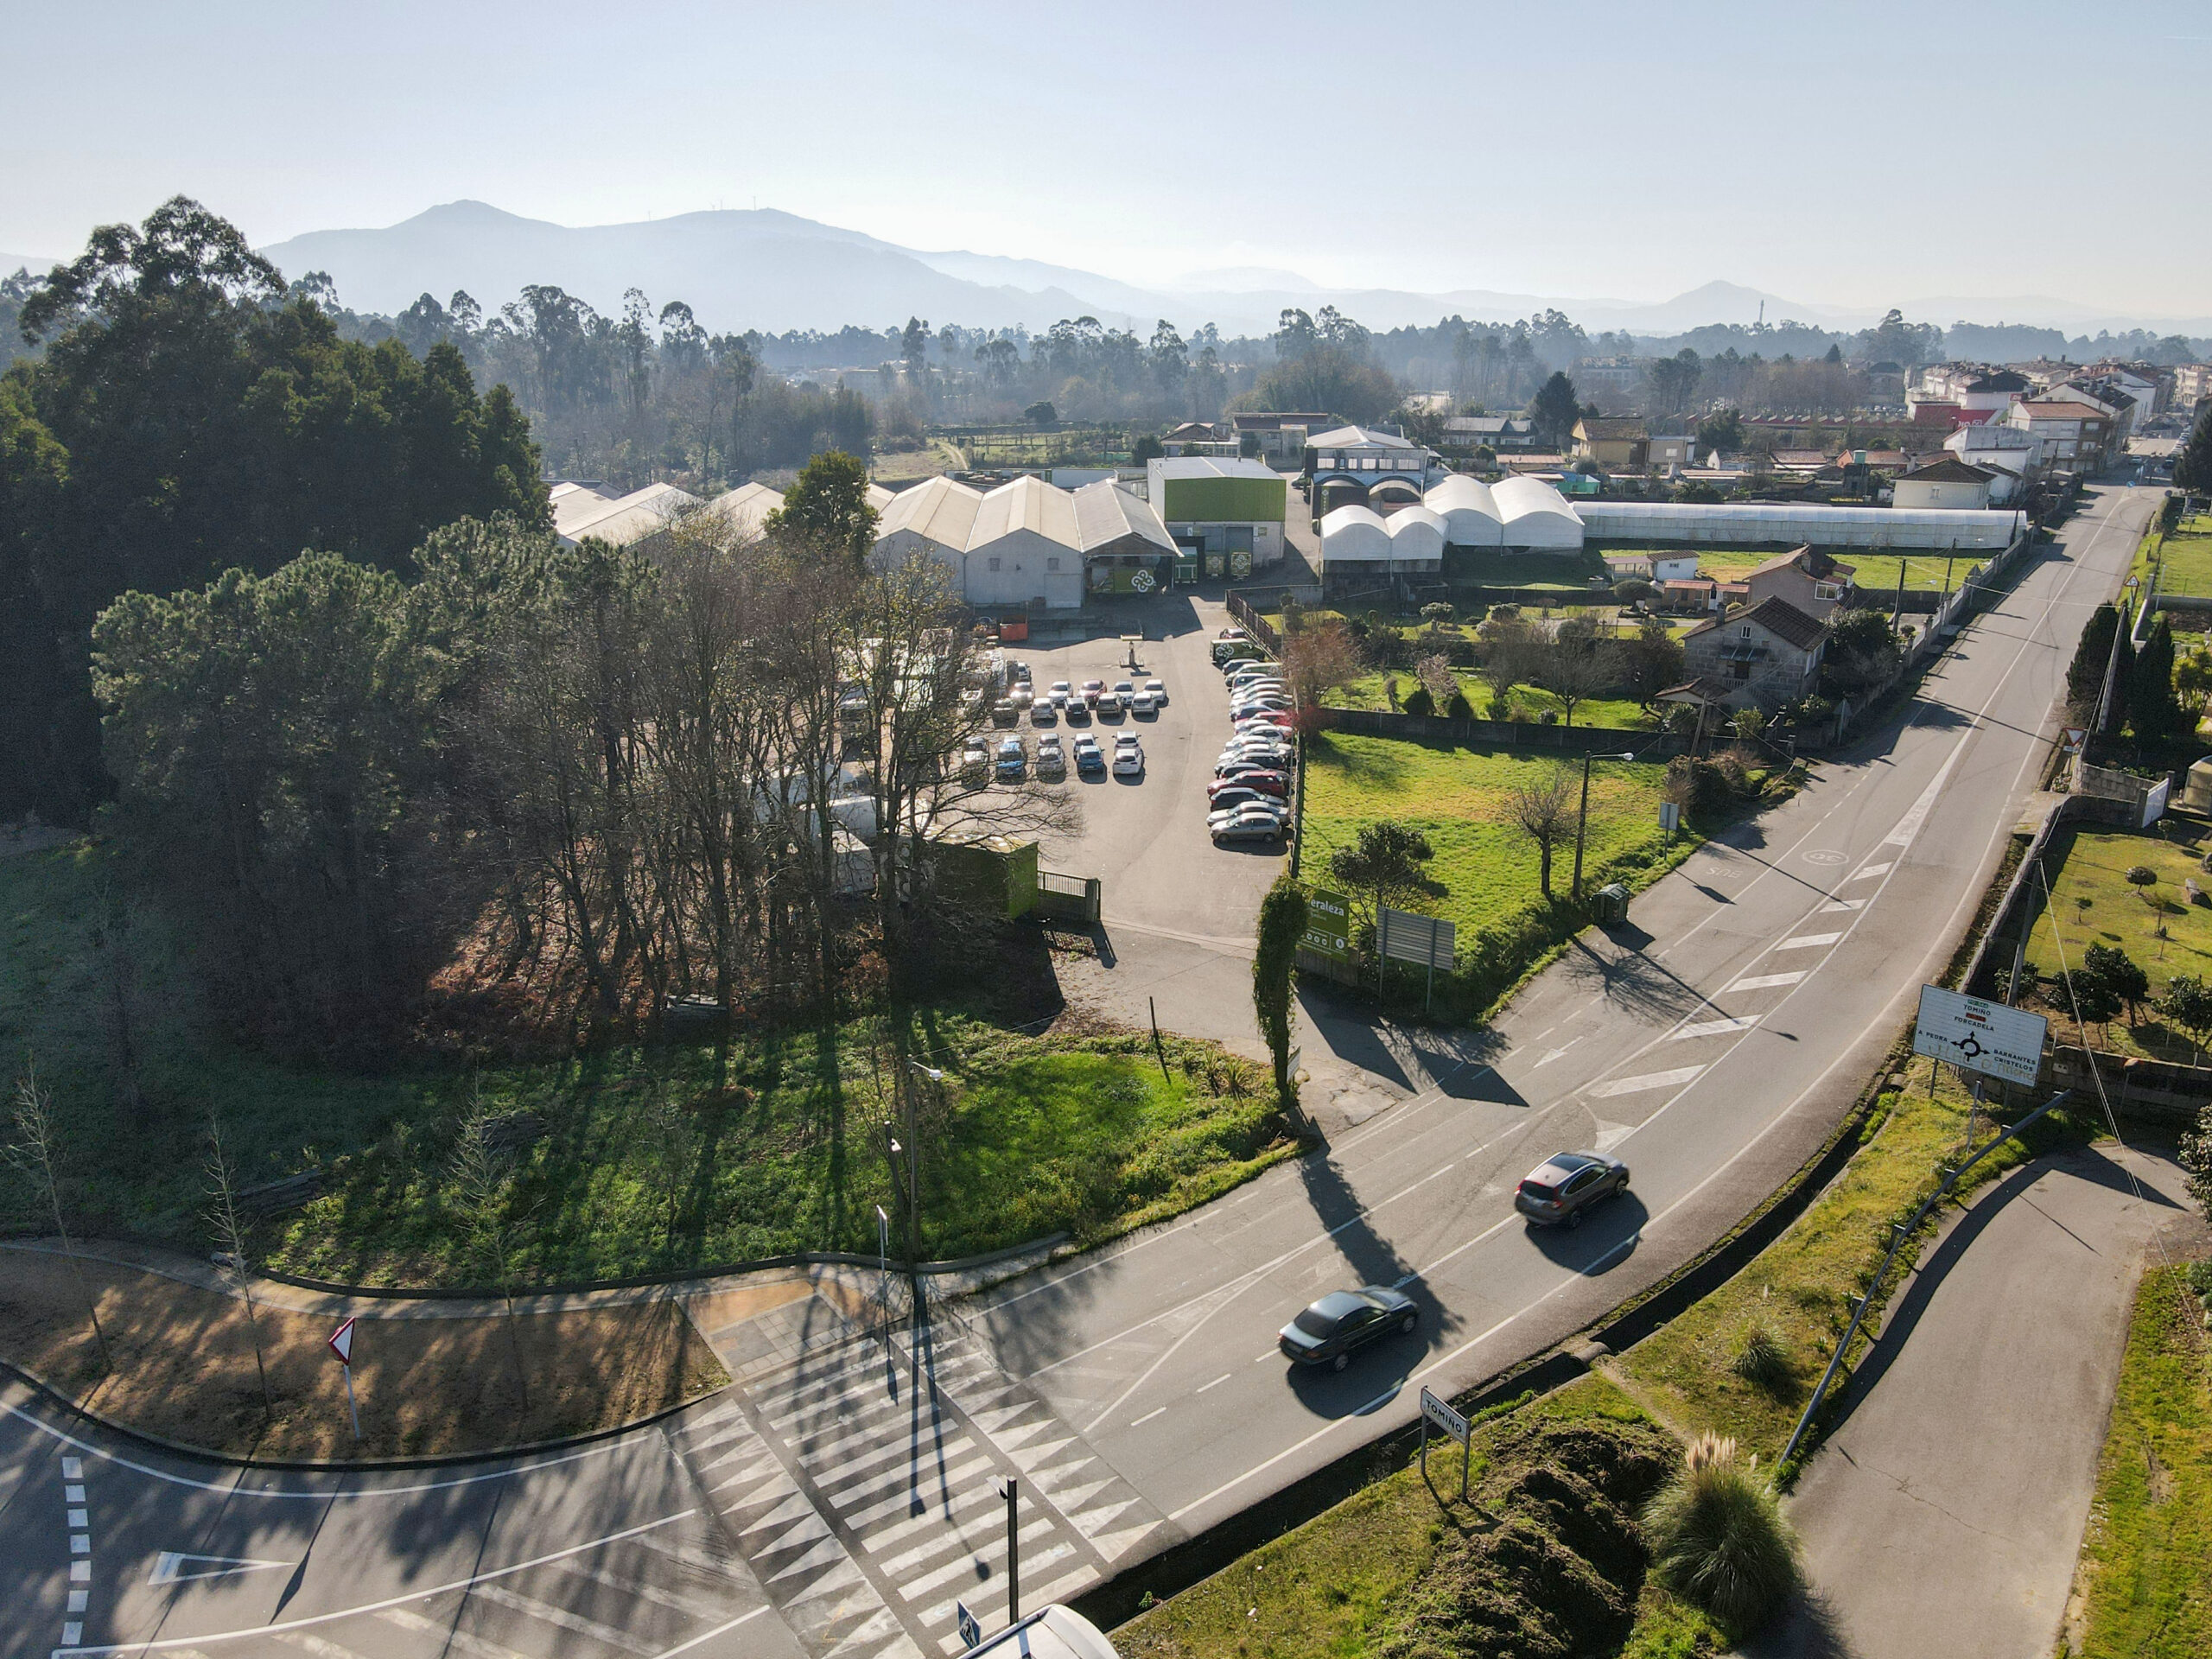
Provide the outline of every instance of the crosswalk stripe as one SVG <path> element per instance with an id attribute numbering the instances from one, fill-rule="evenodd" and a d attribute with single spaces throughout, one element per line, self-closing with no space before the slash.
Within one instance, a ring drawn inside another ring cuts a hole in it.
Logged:
<path id="1" fill-rule="evenodd" d="M 624 1630 L 508 1589 L 501 1585 L 479 1584 L 469 1592 L 473 1596 L 489 1600 L 531 1618 L 595 1639 L 609 1646 L 652 1659 L 659 1651 L 658 1644 L 640 1640 Z"/>
<path id="2" fill-rule="evenodd" d="M 415 1634 L 431 1637 L 450 1649 L 470 1656 L 470 1659 L 528 1659 L 516 1650 L 482 1637 L 448 1622 L 437 1622 L 405 1609 L 385 1609 L 375 1616 L 381 1621 Z"/>
<path id="3" fill-rule="evenodd" d="M 1757 1025 L 1763 1015 L 1741 1015 L 1693 1024 L 1682 1027 L 1670 1034 L 1669 1040 L 1681 1040 L 1724 1034 L 1749 1029 Z"/>
<path id="4" fill-rule="evenodd" d="M 671 1591 L 632 1576 L 615 1573 L 599 1567 L 574 1559 L 553 1564 L 556 1572 L 592 1581 L 640 1600 L 661 1605 L 699 1619 L 714 1620 L 726 1616 L 726 1608 Z"/>
<path id="5" fill-rule="evenodd" d="M 842 1544 L 826 1531 L 822 1539 L 793 1560 L 769 1576 L 766 1582 L 774 1584 L 799 1573 L 810 1571 L 842 1559 L 845 1554 Z"/>
<path id="6" fill-rule="evenodd" d="M 1724 988 L 1723 995 L 1734 992 L 1777 988 L 1796 984 L 1808 977 L 1807 970 L 1785 973 L 1746 976 L 1737 980 Z"/>
<path id="7" fill-rule="evenodd" d="M 1773 948 L 1778 950 L 1784 950 L 1823 946 L 1834 944 L 1843 936 L 1839 931 L 1821 933 L 1801 935 L 1787 938 Z"/>
<path id="8" fill-rule="evenodd" d="M 1613 1080 L 1594 1085 L 1586 1091 L 1591 1096 L 1605 1098 L 1669 1087 L 1690 1081 L 1706 1069 L 1703 1065 L 1693 1065 L 1649 1074 Z"/>

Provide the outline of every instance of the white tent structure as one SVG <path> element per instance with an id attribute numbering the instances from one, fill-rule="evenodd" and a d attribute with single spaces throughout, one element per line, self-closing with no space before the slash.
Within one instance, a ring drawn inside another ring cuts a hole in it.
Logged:
<path id="1" fill-rule="evenodd" d="M 1651 539 L 1681 544 L 1812 544 L 1827 548 L 1919 549 L 1997 551 L 2009 545 L 2024 527 L 2024 515 L 2014 512 L 1967 509 L 1905 509 L 1788 504 L 1685 504 L 1592 501 L 1574 509 L 1590 535 L 1599 541 Z"/>
<path id="2" fill-rule="evenodd" d="M 893 496 L 881 513 L 870 562 L 879 570 L 896 567 L 918 552 L 947 563 L 956 576 L 961 575 L 963 557 L 984 498 L 982 492 L 940 474 Z"/>
<path id="3" fill-rule="evenodd" d="M 1513 475 L 1502 480 L 1491 488 L 1492 499 L 1502 520 L 1501 543 L 1509 547 L 1535 550 L 1580 550 L 1584 543 L 1585 521 L 1556 488 L 1535 478 Z"/>
<path id="4" fill-rule="evenodd" d="M 1444 518 L 1447 544 L 1464 547 L 1498 546 L 1503 543 L 1503 521 L 1490 486 L 1481 480 L 1464 474 L 1453 474 L 1427 492 L 1423 505 Z"/>
<path id="5" fill-rule="evenodd" d="M 1392 567 L 1399 572 L 1430 573 L 1440 569 L 1446 538 L 1446 522 L 1440 514 L 1424 505 L 1413 505 L 1395 512 L 1385 522 L 1390 542 Z"/>
<path id="6" fill-rule="evenodd" d="M 589 537 L 620 546 L 628 546 L 662 531 L 683 510 L 699 505 L 699 498 L 667 483 L 655 483 L 604 504 L 603 509 L 571 514 L 569 523 L 556 531 L 562 541 L 572 545 Z"/>
<path id="7" fill-rule="evenodd" d="M 1025 605 L 1038 600 L 1047 608 L 1079 608 L 1084 590 L 1079 529 L 1072 495 L 1036 477 L 1024 474 L 982 495 L 965 551 L 962 590 L 970 604 L 984 606 Z"/>
<path id="8" fill-rule="evenodd" d="M 1333 566 L 1362 564 L 1387 568 L 1392 556 L 1390 533 L 1382 516 L 1365 505 L 1351 505 L 1332 509 L 1321 521 L 1322 563 L 1325 577 Z"/>

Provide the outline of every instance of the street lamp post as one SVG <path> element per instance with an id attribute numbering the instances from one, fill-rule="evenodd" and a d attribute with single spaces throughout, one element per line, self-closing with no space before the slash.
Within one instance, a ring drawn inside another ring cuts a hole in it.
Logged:
<path id="1" fill-rule="evenodd" d="M 902 1075 L 906 1137 L 907 1239 L 910 1274 L 918 1290 L 921 1255 L 918 1224 L 918 1184 L 919 1144 L 914 1084 Z M 905 1067 L 929 1079 L 933 1084 L 941 1084 L 945 1073 L 909 1058 Z"/>
<path id="2" fill-rule="evenodd" d="M 1592 764 L 1596 760 L 1631 760 L 1636 758 L 1633 752 L 1584 755 L 1571 894 L 1578 901 L 1581 895 L 1587 804 Z"/>

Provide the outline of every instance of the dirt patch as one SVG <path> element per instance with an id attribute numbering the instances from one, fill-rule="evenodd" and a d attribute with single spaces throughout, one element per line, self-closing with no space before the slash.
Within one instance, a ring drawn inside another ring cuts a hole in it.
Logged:
<path id="1" fill-rule="evenodd" d="M 1630 1633 L 1647 1559 L 1637 1514 L 1673 1468 L 1676 1454 L 1664 1433 L 1650 1425 L 1585 1421 L 1536 1424 L 1502 1439 L 1491 1455 L 1477 1499 L 1478 1522 L 1440 1541 L 1436 1555 L 1409 1591 L 1380 1650 L 1390 1659 L 1560 1659 L 1616 1651 Z"/>
<path id="2" fill-rule="evenodd" d="M 251 1325 L 242 1300 L 130 1268 L 67 1261 L 11 1251 L 0 1282 L 0 1354 L 113 1422 L 230 1455 L 307 1461 L 472 1453 L 612 1428 L 712 1390 L 728 1378 L 677 1302 L 664 1300 L 604 1308 L 492 1318 L 361 1318 L 353 1366 L 363 1440 L 352 1440 L 342 1370 L 327 1347 L 334 1320 L 261 1306 Z M 86 1294 L 95 1295 L 114 1364 L 104 1374 L 86 1312 Z M 264 1410 L 256 1360 L 256 1325 L 274 1409 Z"/>

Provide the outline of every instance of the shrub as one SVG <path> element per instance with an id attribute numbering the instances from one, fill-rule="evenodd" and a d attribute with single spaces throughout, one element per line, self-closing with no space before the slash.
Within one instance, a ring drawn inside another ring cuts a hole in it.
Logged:
<path id="1" fill-rule="evenodd" d="M 1707 1434 L 1692 1442 L 1682 1471 L 1653 1498 L 1643 1514 L 1655 1573 L 1668 1588 L 1705 1608 L 1737 1637 L 1748 1637 L 1779 1610 L 1800 1583 L 1797 1541 L 1782 1516 L 1770 1484 L 1737 1460 L 1735 1441 Z"/>
<path id="2" fill-rule="evenodd" d="M 1464 690 L 1454 692 L 1446 705 L 1444 711 L 1446 717 L 1456 720 L 1471 720 L 1474 716 L 1473 709 Z"/>
<path id="3" fill-rule="evenodd" d="M 1436 711 L 1434 698 L 1425 685 L 1417 685 L 1403 700 L 1402 711 L 1408 715 L 1426 716 L 1433 715 Z"/>
<path id="4" fill-rule="evenodd" d="M 1795 1371 L 1786 1350 L 1770 1326 L 1763 1321 L 1754 1321 L 1745 1333 L 1743 1346 L 1731 1363 L 1731 1370 L 1741 1378 L 1770 1392 L 1777 1392 L 1791 1380 Z"/>

